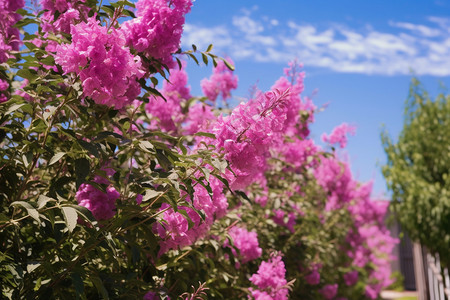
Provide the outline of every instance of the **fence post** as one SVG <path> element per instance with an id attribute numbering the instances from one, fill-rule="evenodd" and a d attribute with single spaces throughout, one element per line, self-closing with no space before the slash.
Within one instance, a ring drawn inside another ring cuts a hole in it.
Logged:
<path id="1" fill-rule="evenodd" d="M 429 300 L 429 296 L 428 295 L 425 271 L 423 260 L 422 248 L 420 244 L 416 242 L 413 245 L 413 251 L 414 269 L 416 285 L 416 287 L 418 295 L 418 300 Z"/>

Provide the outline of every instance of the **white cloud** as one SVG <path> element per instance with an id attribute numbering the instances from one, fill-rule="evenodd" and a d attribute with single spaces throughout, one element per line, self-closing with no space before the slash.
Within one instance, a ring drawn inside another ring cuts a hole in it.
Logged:
<path id="1" fill-rule="evenodd" d="M 251 14 L 256 14 L 254 8 L 252 11 L 246 10 L 239 15 L 232 18 L 231 23 L 215 27 L 205 27 L 186 23 L 182 44 L 186 46 L 193 44 L 205 47 L 212 41 L 218 54 L 226 54 L 237 60 L 243 59 L 261 62 L 275 62 L 284 63 L 296 57 L 307 66 L 322 67 L 338 72 L 391 75 L 398 74 L 409 74 L 411 70 L 420 75 L 450 76 L 450 19 L 434 17 L 429 17 L 426 24 L 416 24 L 403 22 L 389 22 L 390 29 L 385 31 L 378 31 L 369 24 L 361 29 L 350 28 L 342 24 L 336 24 L 325 27 L 308 24 L 300 24 L 290 21 L 284 23 L 266 16 L 256 18 Z"/>
<path id="2" fill-rule="evenodd" d="M 199 47 L 200 50 L 206 49 L 209 44 L 213 43 L 216 48 L 226 48 L 233 43 L 233 40 L 225 26 L 220 26 L 208 28 L 209 27 L 202 27 L 189 24 L 185 24 L 184 28 L 184 32 L 182 41 L 183 45 L 190 47 L 193 43 L 194 44 Z"/>
<path id="3" fill-rule="evenodd" d="M 427 26 L 409 23 L 401 22 L 390 22 L 389 24 L 392 26 L 401 28 L 406 29 L 427 37 L 435 37 L 440 35 L 441 31 L 438 29 L 432 28 Z"/>
<path id="4" fill-rule="evenodd" d="M 253 20 L 248 16 L 234 16 L 232 20 L 232 24 L 245 34 L 250 35 L 257 34 L 263 31 L 265 29 L 264 28 L 260 23 Z"/>

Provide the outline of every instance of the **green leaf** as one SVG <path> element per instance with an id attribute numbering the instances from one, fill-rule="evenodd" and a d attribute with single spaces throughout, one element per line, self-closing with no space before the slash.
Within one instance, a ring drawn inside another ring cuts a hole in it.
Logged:
<path id="1" fill-rule="evenodd" d="M 31 273 L 41 265 L 41 263 L 37 262 L 31 262 L 27 264 L 27 272 L 30 273 Z"/>
<path id="2" fill-rule="evenodd" d="M 98 292 L 102 297 L 102 299 L 109 299 L 109 296 L 107 291 L 103 284 L 102 280 L 99 277 L 91 276 L 90 279 L 95 286 Z"/>
<path id="3" fill-rule="evenodd" d="M 77 188 L 84 182 L 86 178 L 89 174 L 90 170 L 90 165 L 89 161 L 85 158 L 82 158 L 75 160 L 75 172 L 77 184 Z"/>
<path id="4" fill-rule="evenodd" d="M 72 283 L 75 289 L 77 299 L 81 298 L 83 299 L 87 298 L 84 295 L 84 285 L 82 277 L 78 273 L 74 273 L 71 275 L 72 281 Z"/>
<path id="5" fill-rule="evenodd" d="M 178 142 L 177 144 L 180 149 L 181 150 L 183 155 L 186 155 L 187 153 L 187 149 L 184 145 L 183 142 L 183 138 L 181 138 Z"/>
<path id="6" fill-rule="evenodd" d="M 21 103 L 19 104 L 15 104 L 10 107 L 6 112 L 5 114 L 8 115 L 17 110 L 23 106 L 25 105 L 25 103 Z"/>
<path id="7" fill-rule="evenodd" d="M 102 131 L 104 132 L 100 132 L 94 140 L 95 141 L 100 141 L 105 139 L 109 136 L 111 136 L 118 139 L 123 140 L 123 136 L 114 132 L 108 131 Z"/>
<path id="8" fill-rule="evenodd" d="M 162 194 L 162 192 L 148 189 L 149 190 L 146 190 L 142 200 L 144 202 L 156 197 Z"/>
<path id="9" fill-rule="evenodd" d="M 27 25 L 32 24 L 39 24 L 39 22 L 34 18 L 25 18 L 16 22 L 13 27 L 17 28 L 21 28 Z"/>
<path id="10" fill-rule="evenodd" d="M 123 15 L 128 16 L 133 18 L 137 18 L 136 17 L 133 11 L 126 9 L 125 8 L 122 12 Z"/>
<path id="11" fill-rule="evenodd" d="M 21 69 L 17 71 L 17 75 L 25 79 L 28 79 L 30 83 L 34 83 L 35 81 L 39 76 L 35 70 L 31 69 Z"/>
<path id="12" fill-rule="evenodd" d="M 178 66 L 181 71 L 182 68 L 182 64 L 179 58 L 177 56 L 176 59 Z"/>
<path id="13" fill-rule="evenodd" d="M 43 58 L 39 60 L 39 62 L 45 65 L 52 66 L 56 65 L 55 64 L 54 57 L 52 55 L 48 55 L 48 56 Z"/>
<path id="14" fill-rule="evenodd" d="M 213 44 L 210 44 L 205 52 L 210 52 L 213 48 Z"/>
<path id="15" fill-rule="evenodd" d="M 211 162 L 213 166 L 217 169 L 223 174 L 228 166 L 228 162 L 225 160 L 213 159 Z"/>
<path id="16" fill-rule="evenodd" d="M 11 202 L 11 206 L 18 205 L 24 207 L 27 211 L 28 215 L 30 216 L 34 219 L 40 224 L 40 221 L 39 214 L 36 208 L 33 207 L 30 203 L 23 201 L 16 201 L 12 203 Z"/>
<path id="17" fill-rule="evenodd" d="M 52 165 L 57 162 L 65 155 L 67 154 L 64 152 L 59 152 L 57 153 L 49 160 L 48 165 L 48 166 Z"/>
<path id="18" fill-rule="evenodd" d="M 5 223 L 9 222 L 9 219 L 5 214 L 1 213 L 0 214 L 0 223 Z"/>
<path id="19" fill-rule="evenodd" d="M 170 161 L 164 153 L 164 152 L 158 149 L 156 151 L 156 156 L 158 160 L 159 163 L 164 170 L 168 170 L 171 169 L 172 165 Z"/>
<path id="20" fill-rule="evenodd" d="M 80 146 L 86 150 L 91 154 L 97 158 L 99 158 L 99 153 L 97 148 L 95 144 L 84 141 L 85 140 L 78 139 L 77 141 Z"/>
<path id="21" fill-rule="evenodd" d="M 150 150 L 154 150 L 154 146 L 151 142 L 144 140 L 145 141 L 140 141 L 139 143 L 139 147 L 146 152 L 154 152 Z"/>
<path id="22" fill-rule="evenodd" d="M 77 224 L 78 215 L 77 210 L 73 209 L 75 208 L 63 206 L 62 209 L 65 221 L 66 224 L 69 231 L 72 233 Z"/>
<path id="23" fill-rule="evenodd" d="M 78 205 L 70 204 L 66 206 L 69 207 L 70 207 L 75 209 L 79 215 L 92 225 L 94 225 L 95 222 L 96 224 L 96 220 L 92 214 L 92 212 L 88 209 L 86 207 L 80 206 Z"/>
<path id="24" fill-rule="evenodd" d="M 225 64 L 228 68 L 229 70 L 234 71 L 235 69 L 235 67 L 229 62 L 225 59 L 222 59 Z"/>
<path id="25" fill-rule="evenodd" d="M 195 136 L 201 136 L 208 137 L 214 139 L 216 139 L 215 135 L 211 133 L 205 132 L 198 132 L 193 135 Z"/>
<path id="26" fill-rule="evenodd" d="M 111 17 L 115 14 L 114 13 L 115 8 L 111 5 L 104 5 L 100 8 L 105 12 Z"/>
<path id="27" fill-rule="evenodd" d="M 206 56 L 203 52 L 202 55 L 202 59 L 206 66 L 207 64 L 208 66 L 208 59 L 207 54 Z"/>
<path id="28" fill-rule="evenodd" d="M 150 77 L 150 79 L 154 86 L 157 86 L 158 84 L 158 79 L 154 77 Z"/>
<path id="29" fill-rule="evenodd" d="M 196 63 L 198 66 L 199 64 L 199 62 L 198 59 L 195 57 L 196 56 L 190 53 L 188 53 L 188 56 L 193 59 Z"/>
<path id="30" fill-rule="evenodd" d="M 48 197 L 44 195 L 40 195 L 38 199 L 37 205 L 38 203 L 38 208 L 36 209 L 40 209 L 44 207 L 48 202 L 52 201 L 56 201 L 55 199 Z"/>

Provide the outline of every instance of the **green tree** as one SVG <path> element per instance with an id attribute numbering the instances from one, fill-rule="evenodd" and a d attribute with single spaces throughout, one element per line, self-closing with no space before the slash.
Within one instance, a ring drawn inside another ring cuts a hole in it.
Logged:
<path id="1" fill-rule="evenodd" d="M 403 130 L 399 136 L 397 143 L 393 142 L 386 132 L 382 132 L 382 139 L 387 158 L 387 164 L 383 168 L 383 173 L 389 188 L 393 193 L 393 208 L 401 224 L 414 240 L 418 240 L 432 252 L 439 254 L 443 263 L 450 266 L 450 95 L 440 94 L 433 102 L 428 94 L 421 86 L 417 79 L 413 79 L 405 106 Z"/>

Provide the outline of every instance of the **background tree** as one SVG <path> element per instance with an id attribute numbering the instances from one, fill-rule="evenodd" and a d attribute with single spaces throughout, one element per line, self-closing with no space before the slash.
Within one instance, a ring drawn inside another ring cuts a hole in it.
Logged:
<path id="1" fill-rule="evenodd" d="M 393 191 L 393 207 L 403 227 L 410 235 L 414 239 L 419 241 L 431 251 L 440 255 L 441 259 L 446 265 L 450 265 L 450 126 L 450 95 L 440 94 L 433 102 L 416 79 L 412 79 L 409 96 L 406 102 L 404 126 L 396 144 L 384 131 L 382 139 L 388 162 L 383 168 L 383 173 L 387 181 L 389 189 Z"/>

